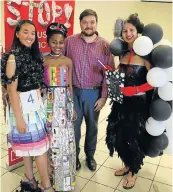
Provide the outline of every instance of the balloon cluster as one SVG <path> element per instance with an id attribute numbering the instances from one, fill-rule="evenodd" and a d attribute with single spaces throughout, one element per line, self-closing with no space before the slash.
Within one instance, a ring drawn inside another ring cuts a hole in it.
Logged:
<path id="1" fill-rule="evenodd" d="M 173 95 L 172 91 L 173 87 L 172 80 L 173 79 L 172 74 L 172 47 L 171 43 L 167 40 L 162 39 L 163 35 L 163 30 L 158 24 L 152 23 L 145 26 L 142 33 L 142 36 L 140 36 L 134 41 L 133 45 L 133 49 L 136 54 L 140 56 L 148 59 L 152 65 L 152 68 L 148 71 L 147 76 L 147 81 L 151 86 L 155 87 L 155 91 L 157 91 L 158 97 L 157 99 L 153 100 L 150 106 L 150 117 L 146 123 L 146 129 L 150 142 L 148 150 L 146 154 L 151 157 L 155 157 L 159 155 L 168 145 L 168 139 L 165 133 L 166 129 L 166 124 L 172 113 L 172 106 L 168 103 L 173 101 Z M 110 46 L 110 50 L 112 54 L 116 56 L 120 56 L 124 54 L 124 52 L 127 48 L 126 44 L 123 40 L 119 38 L 120 39 L 115 39 L 111 42 Z"/>
<path id="2" fill-rule="evenodd" d="M 161 27 L 157 24 L 149 24 L 144 27 L 142 34 L 141 39 L 147 39 L 147 41 L 142 40 L 139 44 L 138 41 L 138 37 L 134 43 L 134 50 L 138 55 L 143 56 L 150 54 L 149 59 L 153 66 L 147 73 L 147 81 L 151 86 L 155 87 L 158 95 L 157 99 L 153 100 L 150 106 L 150 115 L 151 117 L 147 120 L 146 125 L 146 130 L 151 137 L 151 141 L 149 150 L 147 151 L 147 155 L 153 157 L 157 156 L 161 151 L 165 150 L 168 145 L 168 138 L 164 132 L 166 131 L 166 123 L 172 114 L 172 110 L 170 104 L 166 101 L 172 101 L 173 99 L 172 89 L 173 89 L 172 79 L 171 75 L 166 74 L 171 73 L 170 70 L 172 71 L 172 50 L 171 43 L 167 40 L 162 39 L 163 35 L 163 31 Z M 143 49 L 138 47 L 146 47 L 144 52 Z M 136 45 L 137 43 L 137 47 L 135 47 Z M 139 48 L 139 53 L 138 51 Z"/>

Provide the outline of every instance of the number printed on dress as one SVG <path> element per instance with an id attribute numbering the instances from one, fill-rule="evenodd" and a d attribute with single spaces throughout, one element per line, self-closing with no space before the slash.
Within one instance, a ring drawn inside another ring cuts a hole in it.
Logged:
<path id="1" fill-rule="evenodd" d="M 41 107 L 41 100 L 38 95 L 37 92 L 37 90 L 33 90 L 25 92 L 19 94 L 21 103 L 22 110 L 24 114 L 39 110 Z"/>
<path id="2" fill-rule="evenodd" d="M 34 103 L 34 98 L 33 100 L 32 94 L 30 94 L 28 100 L 28 102 L 30 102 Z"/>

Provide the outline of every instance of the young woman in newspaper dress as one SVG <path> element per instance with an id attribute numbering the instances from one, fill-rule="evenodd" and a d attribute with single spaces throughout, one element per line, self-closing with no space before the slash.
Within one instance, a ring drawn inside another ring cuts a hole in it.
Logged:
<path id="1" fill-rule="evenodd" d="M 67 30 L 64 25 L 57 23 L 53 23 L 49 25 L 46 32 L 47 36 L 47 41 L 49 46 L 51 50 L 50 54 L 46 55 L 44 58 L 44 66 L 45 82 L 48 87 L 47 94 L 47 99 L 46 103 L 47 107 L 47 126 L 51 128 L 52 134 L 50 149 L 49 153 L 50 167 L 50 176 L 54 185 L 55 191 L 70 191 L 74 189 L 75 181 L 76 160 L 74 128 L 73 125 L 73 120 L 75 120 L 76 116 L 74 112 L 73 105 L 72 80 L 72 61 L 68 58 L 62 55 L 62 53 L 64 46 L 64 42 L 67 32 Z"/>

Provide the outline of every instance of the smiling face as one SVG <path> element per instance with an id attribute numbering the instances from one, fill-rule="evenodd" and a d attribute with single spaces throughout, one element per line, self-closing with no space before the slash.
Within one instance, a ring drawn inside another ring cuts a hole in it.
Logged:
<path id="1" fill-rule="evenodd" d="M 50 37 L 49 42 L 50 43 L 48 43 L 51 50 L 51 53 L 55 55 L 57 55 L 61 53 L 64 47 L 64 36 L 60 34 L 54 34 Z"/>
<path id="2" fill-rule="evenodd" d="M 136 27 L 130 23 L 126 23 L 123 28 L 122 32 L 122 36 L 123 40 L 129 44 L 133 43 L 136 39 L 138 36 Z"/>
<path id="3" fill-rule="evenodd" d="M 34 42 L 35 42 L 36 36 L 36 32 L 35 27 L 31 24 L 28 23 L 24 23 L 21 27 L 19 32 L 16 33 L 16 36 L 19 40 L 21 44 L 27 47 L 31 47 Z"/>
<path id="4" fill-rule="evenodd" d="M 92 15 L 87 16 L 83 17 L 83 18 L 80 22 L 81 32 L 82 30 L 83 35 L 84 35 L 88 37 L 93 36 L 95 34 L 97 27 L 96 17 Z"/>

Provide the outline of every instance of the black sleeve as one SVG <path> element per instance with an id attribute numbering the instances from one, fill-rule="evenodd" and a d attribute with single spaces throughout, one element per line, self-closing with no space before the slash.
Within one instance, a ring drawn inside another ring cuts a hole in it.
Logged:
<path id="1" fill-rule="evenodd" d="M 9 56 L 9 55 L 14 54 L 14 50 L 13 52 L 12 50 L 8 52 L 3 54 L 1 61 L 1 80 L 2 86 L 6 87 L 7 84 L 10 84 L 18 78 L 17 70 L 16 69 L 14 75 L 10 78 L 9 79 L 6 75 L 6 69 L 7 63 Z"/>

